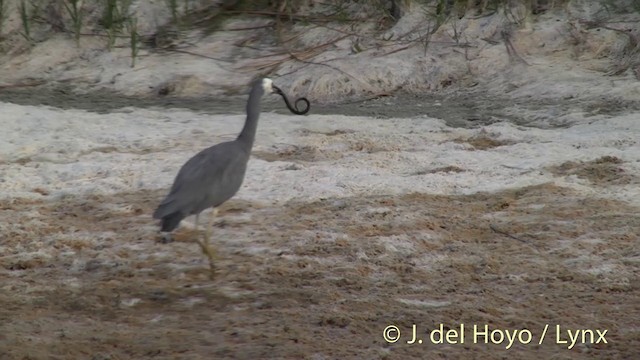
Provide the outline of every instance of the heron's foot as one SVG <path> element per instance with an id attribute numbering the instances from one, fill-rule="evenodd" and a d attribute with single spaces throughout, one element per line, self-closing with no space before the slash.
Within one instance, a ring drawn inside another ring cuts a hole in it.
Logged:
<path id="1" fill-rule="evenodd" d="M 172 242 L 174 241 L 172 236 L 170 232 L 161 232 L 161 237 L 159 241 L 159 242 L 163 244 L 167 244 Z"/>
<path id="2" fill-rule="evenodd" d="M 197 240 L 197 242 L 201 248 L 202 252 L 208 259 L 211 273 L 211 277 L 212 279 L 215 275 L 215 267 L 214 260 L 218 259 L 217 253 L 214 248 L 210 245 L 208 244 L 206 240 Z"/>

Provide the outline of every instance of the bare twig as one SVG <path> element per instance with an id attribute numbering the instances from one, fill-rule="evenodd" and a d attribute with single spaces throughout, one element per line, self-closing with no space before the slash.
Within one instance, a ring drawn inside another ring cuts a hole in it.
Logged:
<path id="1" fill-rule="evenodd" d="M 341 19 L 324 16 L 325 17 L 311 16 L 307 16 L 292 14 L 287 14 L 283 12 L 262 11 L 242 10 L 228 10 L 224 13 L 231 14 L 237 14 L 254 15 L 274 17 L 283 18 L 287 18 L 292 21 L 319 22 L 325 22 L 342 21 L 347 22 L 358 21 L 362 21 L 362 19 Z"/>
<path id="2" fill-rule="evenodd" d="M 492 224 L 490 224 L 489 227 L 491 230 L 497 233 L 508 237 L 515 240 L 525 243 L 529 244 L 529 242 L 527 241 L 512 235 L 504 231 L 498 229 Z"/>
<path id="3" fill-rule="evenodd" d="M 267 25 L 256 26 L 250 27 L 243 27 L 227 29 L 223 29 L 222 31 L 240 31 L 253 30 L 267 28 L 271 28 L 275 25 L 271 24 L 267 24 Z"/>
<path id="4" fill-rule="evenodd" d="M 286 73 L 280 74 L 277 75 L 280 77 L 281 77 L 292 74 L 309 66 L 313 64 L 307 63 L 298 68 L 290 71 Z"/>
<path id="5" fill-rule="evenodd" d="M 186 50 L 184 50 L 173 48 L 168 48 L 164 49 L 161 49 L 168 52 L 171 52 L 182 53 L 190 55 L 204 58 L 219 61 L 228 63 L 232 63 L 232 61 L 222 59 L 200 54 Z"/>
<path id="6" fill-rule="evenodd" d="M 32 87 L 42 85 L 46 83 L 46 81 L 44 80 L 33 80 L 29 82 L 25 82 L 14 84 L 0 84 L 0 89 L 23 88 L 21 87 Z"/>
<path id="7" fill-rule="evenodd" d="M 193 20 L 192 25 L 198 25 L 203 23 L 207 23 L 218 16 L 224 14 L 255 15 L 262 16 L 275 17 L 278 19 L 285 18 L 291 21 L 320 22 L 325 22 L 325 23 L 337 21 L 346 22 L 356 22 L 364 20 L 362 19 L 347 19 L 337 16 L 338 11 L 326 14 L 323 16 L 307 16 L 295 14 L 285 11 L 287 3 L 285 1 L 281 2 L 280 11 L 241 10 L 234 10 L 239 1 L 227 1 L 221 6 L 215 6 L 207 5 L 198 9 L 193 9 L 189 12 L 192 14 L 201 13 L 206 13 L 206 15 Z"/>
<path id="8" fill-rule="evenodd" d="M 501 32 L 502 39 L 504 40 L 505 45 L 510 61 L 515 61 L 523 63 L 527 65 L 529 65 L 517 52 L 513 44 L 510 39 L 511 35 L 511 31 L 508 29 L 503 29 Z"/>
<path id="9" fill-rule="evenodd" d="M 334 66 L 327 64 L 319 62 L 314 62 L 298 58 L 292 53 L 291 55 L 294 60 L 307 64 L 323 66 L 328 67 L 341 73 L 359 82 L 368 86 L 368 84 L 359 79 L 352 75 Z"/>
<path id="10" fill-rule="evenodd" d="M 351 35 L 345 35 L 319 45 L 305 49 L 297 53 L 293 53 L 292 51 L 288 50 L 278 53 L 266 55 L 260 58 L 267 58 L 277 56 L 285 56 L 282 58 L 268 61 L 263 65 L 258 65 L 256 69 L 263 69 L 271 66 L 275 64 L 280 64 L 293 59 L 294 60 L 307 59 L 312 57 L 318 54 L 331 45 L 338 41 L 339 41 Z"/>
<path id="11" fill-rule="evenodd" d="M 402 51 L 406 50 L 416 45 L 418 43 L 413 43 L 415 44 L 406 45 L 388 52 L 381 55 L 379 56 L 386 56 Z"/>

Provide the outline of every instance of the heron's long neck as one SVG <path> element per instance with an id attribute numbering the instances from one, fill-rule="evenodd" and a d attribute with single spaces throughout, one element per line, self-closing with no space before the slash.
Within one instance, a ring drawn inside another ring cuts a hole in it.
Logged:
<path id="1" fill-rule="evenodd" d="M 246 109 L 247 117 L 243 128 L 237 139 L 246 144 L 250 148 L 252 147 L 256 134 L 258 121 L 260 113 L 260 105 L 261 95 L 256 91 L 252 91 L 249 98 Z"/>

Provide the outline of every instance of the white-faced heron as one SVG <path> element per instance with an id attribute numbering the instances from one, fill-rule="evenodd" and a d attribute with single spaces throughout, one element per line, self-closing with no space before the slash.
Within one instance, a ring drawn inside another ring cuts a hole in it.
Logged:
<path id="1" fill-rule="evenodd" d="M 243 129 L 235 140 L 218 144 L 203 150 L 187 161 L 181 168 L 176 177 L 169 193 L 152 215 L 156 219 L 161 219 L 161 231 L 165 233 L 163 237 L 164 242 L 171 242 L 170 232 L 177 228 L 181 221 L 188 216 L 195 215 L 195 226 L 197 232 L 198 228 L 199 213 L 208 208 L 213 208 L 211 220 L 205 232 L 205 238 L 196 240 L 207 257 L 213 274 L 214 268 L 213 260 L 215 253 L 209 245 L 210 231 L 219 206 L 234 196 L 242 185 L 245 175 L 247 165 L 255 138 L 260 110 L 260 102 L 263 95 L 273 93 L 281 95 L 290 111 L 296 114 L 306 114 L 310 108 L 308 100 L 304 98 L 296 99 L 295 108 L 291 106 L 285 94 L 268 79 L 264 78 L 257 81 L 253 84 L 246 107 L 247 116 Z M 306 108 L 301 111 L 297 109 L 297 104 L 300 100 L 306 103 Z"/>

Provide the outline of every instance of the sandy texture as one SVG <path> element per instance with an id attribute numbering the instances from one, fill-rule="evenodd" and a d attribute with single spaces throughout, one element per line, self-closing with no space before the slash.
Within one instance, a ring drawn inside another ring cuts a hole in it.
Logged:
<path id="1" fill-rule="evenodd" d="M 637 45 L 637 12 L 620 13 L 588 1 L 574 1 L 529 17 L 521 7 L 451 18 L 430 35 L 434 21 L 423 8 L 406 8 L 398 21 L 368 15 L 360 1 L 343 10 L 356 21 L 321 23 L 291 22 L 277 29 L 274 17 L 233 18 L 208 35 L 203 27 L 165 33 L 176 47 L 146 42 L 133 69 L 125 36 L 108 52 L 103 36 L 82 36 L 79 48 L 68 34 L 55 31 L 45 17 L 33 23 L 33 46 L 24 42 L 14 0 L 3 31 L 0 80 L 0 359 L 312 359 L 640 359 L 640 186 L 640 71 Z M 267 98 L 243 189 L 222 208 L 211 238 L 220 254 L 214 280 L 194 239 L 198 234 L 186 219 L 172 244 L 158 244 L 157 223 L 150 217 L 182 164 L 200 149 L 235 137 L 243 122 L 244 94 L 250 78 L 269 73 L 290 96 L 306 96 L 313 102 L 310 116 L 290 116 L 278 100 Z M 160 36 L 169 15 L 163 1 L 133 1 L 142 36 Z M 473 325 L 532 334 L 528 344 L 474 343 Z M 465 344 L 432 344 L 429 335 L 434 328 L 458 329 L 465 325 Z M 87 1 L 86 32 L 95 31 L 100 14 L 98 2 Z M 302 14 L 321 15 L 331 10 L 325 2 L 311 0 Z M 397 343 L 384 341 L 383 330 L 393 324 L 401 333 Z M 415 323 L 421 343 L 408 344 Z M 571 347 L 569 331 L 585 336 Z"/>
<path id="2" fill-rule="evenodd" d="M 107 114 L 2 103 L 6 130 L 1 144 L 2 204 L 0 208 L 0 273 L 3 279 L 0 295 L 0 346 L 3 358 L 12 359 L 297 359 L 504 358 L 629 359 L 638 356 L 639 281 L 640 250 L 638 113 L 598 118 L 575 116 L 573 127 L 548 130 L 498 123 L 474 129 L 452 128 L 433 118 L 383 119 L 337 115 L 286 116 L 268 113 L 262 115 L 258 139 L 243 189 L 223 208 L 212 238 L 220 254 L 216 279 L 210 280 L 206 261 L 192 240 L 197 234 L 187 225 L 179 230 L 175 244 L 157 244 L 157 225 L 150 217 L 183 161 L 208 144 L 233 137 L 242 124 L 242 116 L 210 115 L 184 110 L 125 109 Z M 534 337 L 532 344 L 473 344 L 469 330 L 475 324 L 496 329 L 528 329 Z M 578 344 L 571 350 L 556 341 L 556 324 L 562 329 L 607 329 L 607 344 Z M 464 323 L 468 331 L 466 344 L 438 345 L 429 343 L 427 332 L 440 325 L 453 329 Z M 393 323 L 402 330 L 402 339 L 393 345 L 383 341 L 382 330 Z M 405 343 L 415 323 L 426 341 L 422 345 Z M 551 326 L 543 345 L 535 346 L 546 324 Z"/>
<path id="3" fill-rule="evenodd" d="M 3 242 L 9 251 L 1 260 L 5 279 L 1 296 L 2 342 L 6 358 L 48 359 L 52 358 L 265 359 L 323 359 L 490 358 L 515 356 L 522 359 L 559 357 L 569 359 L 634 358 L 638 353 L 638 229 L 640 222 L 637 209 L 617 201 L 584 198 L 567 189 L 548 184 L 497 193 L 466 196 L 436 196 L 416 193 L 397 196 L 364 196 L 309 202 L 291 201 L 276 207 L 262 207 L 236 200 L 229 203 L 214 238 L 221 255 L 217 280 L 211 281 L 197 246 L 187 241 L 194 233 L 182 230 L 174 245 L 154 244 L 149 215 L 160 193 L 144 191 L 108 196 L 73 197 L 62 203 L 16 201 L 2 210 L 4 216 L 17 224 Z M 487 324 L 493 329 L 528 329 L 537 337 L 533 344 L 513 346 L 469 343 L 462 345 L 406 344 L 413 323 L 425 332 L 442 324 L 449 328 Z M 554 327 L 542 346 L 535 345 L 546 323 L 570 329 L 608 329 L 607 344 L 578 344 L 572 351 L 555 341 Z M 382 330 L 390 323 L 400 327 L 406 336 L 394 346 L 382 340 Z"/>

